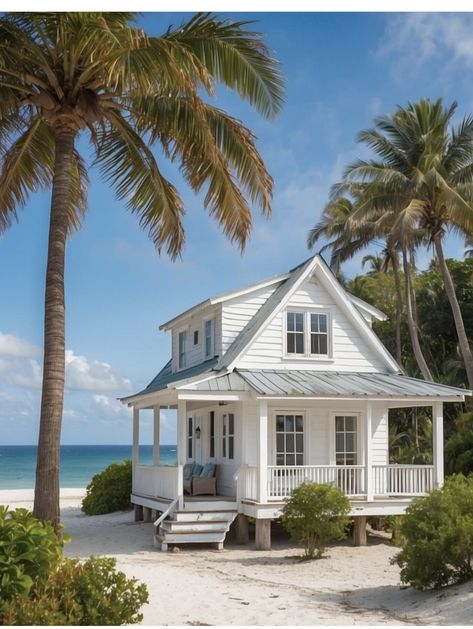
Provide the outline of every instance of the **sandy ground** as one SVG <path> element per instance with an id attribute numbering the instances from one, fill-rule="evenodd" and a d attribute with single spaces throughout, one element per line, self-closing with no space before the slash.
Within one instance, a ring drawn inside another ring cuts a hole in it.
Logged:
<path id="1" fill-rule="evenodd" d="M 143 608 L 144 616 L 143 624 L 150 625 L 384 625 L 422 624 L 437 625 L 468 625 L 473 623 L 473 583 L 436 592 L 421 593 L 409 588 L 400 588 L 398 568 L 389 564 L 396 549 L 384 541 L 370 536 L 368 547 L 354 548 L 347 542 L 331 547 L 323 560 L 309 562 L 297 561 L 302 551 L 282 536 L 273 536 L 273 551 L 255 551 L 252 544 L 246 547 L 238 546 L 229 538 L 223 551 L 210 550 L 200 546 L 185 547 L 179 552 L 161 553 L 152 546 L 152 524 L 134 523 L 132 512 L 120 512 L 103 516 L 87 517 L 78 509 L 83 490 L 66 489 L 62 491 L 61 501 L 63 520 L 66 529 L 72 536 L 72 543 L 65 548 L 68 555 L 84 558 L 92 554 L 115 556 L 119 569 L 147 584 L 151 602 Z M 0 504 L 31 507 L 32 491 L 0 491 Z"/>

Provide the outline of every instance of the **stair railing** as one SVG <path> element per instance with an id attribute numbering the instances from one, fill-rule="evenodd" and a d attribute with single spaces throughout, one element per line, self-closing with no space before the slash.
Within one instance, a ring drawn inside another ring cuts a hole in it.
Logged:
<path id="1" fill-rule="evenodd" d="M 175 508 L 179 501 L 179 498 L 176 498 L 160 516 L 154 523 L 154 525 L 157 529 L 162 522 L 173 512 Z"/>

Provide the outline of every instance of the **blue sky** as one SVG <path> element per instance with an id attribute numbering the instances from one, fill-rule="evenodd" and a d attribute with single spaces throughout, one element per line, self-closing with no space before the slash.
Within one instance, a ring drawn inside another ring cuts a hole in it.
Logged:
<path id="1" fill-rule="evenodd" d="M 166 334 L 158 331 L 159 324 L 206 297 L 287 270 L 309 256 L 305 237 L 326 203 L 329 187 L 338 180 L 345 165 L 364 153 L 355 141 L 356 132 L 371 125 L 373 118 L 422 97 L 443 98 L 446 102 L 459 101 L 457 120 L 473 110 L 473 14 L 278 13 L 232 14 L 224 16 L 257 21 L 251 28 L 262 32 L 274 56 L 281 61 L 287 84 L 286 105 L 276 121 L 266 122 L 228 91 L 219 89 L 215 103 L 252 127 L 258 138 L 258 146 L 276 183 L 271 221 L 255 216 L 253 236 L 243 256 L 227 242 L 216 224 L 204 212 L 201 199 L 187 189 L 175 168 L 167 165 L 162 169 L 178 186 L 186 204 L 185 225 L 187 240 L 181 261 L 173 263 L 157 255 L 147 236 L 97 173 L 91 170 L 88 213 L 84 227 L 68 243 L 66 280 L 67 318 L 67 370 L 62 443 L 129 443 L 131 439 L 130 412 L 116 401 L 117 396 L 130 394 L 146 385 L 169 357 L 170 343 Z M 34 195 L 18 221 L 0 240 L 2 295 L 0 314 L 0 444 L 33 444 L 37 440 L 40 392 L 44 281 L 49 207 L 49 193 Z M 153 35 L 164 31 L 170 23 L 177 24 L 191 14 L 147 13 L 139 21 Z M 174 443 L 173 419 L 168 415 L 162 430 L 164 443 Z M 463 242 L 449 238 L 447 254 L 462 257 Z M 360 269 L 359 257 L 343 267 L 349 277 Z M 149 440 L 149 430 L 145 421 L 144 439 Z M 425 264 L 430 256 L 426 253 L 419 263 Z M 87 145 L 82 141 L 80 147 L 87 153 Z"/>

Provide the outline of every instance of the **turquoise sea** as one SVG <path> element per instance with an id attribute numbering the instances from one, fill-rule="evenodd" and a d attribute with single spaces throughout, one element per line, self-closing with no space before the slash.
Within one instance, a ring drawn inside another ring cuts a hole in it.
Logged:
<path id="1" fill-rule="evenodd" d="M 101 471 L 112 462 L 120 462 L 126 459 L 131 459 L 132 453 L 131 445 L 62 445 L 61 450 L 61 475 L 60 486 L 65 488 L 78 487 L 85 487 L 90 481 L 93 475 Z M 0 446 L 0 489 L 32 489 L 34 485 L 37 446 Z M 162 465 L 176 465 L 176 445 L 160 445 L 160 459 Z M 149 464 L 152 460 L 152 445 L 141 445 L 140 450 L 140 463 Z"/>

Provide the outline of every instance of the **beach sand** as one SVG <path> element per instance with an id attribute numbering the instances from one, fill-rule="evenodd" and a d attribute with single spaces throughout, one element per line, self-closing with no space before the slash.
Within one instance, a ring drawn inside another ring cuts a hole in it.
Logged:
<path id="1" fill-rule="evenodd" d="M 152 546 L 152 524 L 134 523 L 132 512 L 122 512 L 101 516 L 88 517 L 80 512 L 81 489 L 64 489 L 61 494 L 62 516 L 66 531 L 72 535 L 72 542 L 66 548 L 66 555 L 85 558 L 92 554 L 115 556 L 119 569 L 147 584 L 151 602 L 143 608 L 145 625 L 397 625 L 408 624 L 467 625 L 473 623 L 473 583 L 446 589 L 440 592 L 418 592 L 410 588 L 400 588 L 399 568 L 389 564 L 397 549 L 381 539 L 370 537 L 369 546 L 355 548 L 347 541 L 329 548 L 325 559 L 309 562 L 298 562 L 301 550 L 282 536 L 273 536 L 273 551 L 255 551 L 253 545 L 239 547 L 230 538 L 225 544 L 225 550 L 218 551 L 199 546 L 184 547 L 178 552 L 162 553 Z M 31 507 L 32 492 L 25 490 L 0 491 L 0 504 Z"/>

